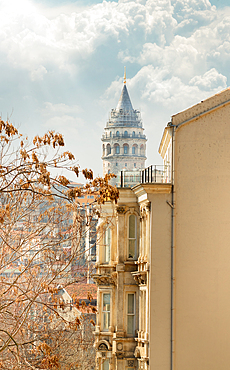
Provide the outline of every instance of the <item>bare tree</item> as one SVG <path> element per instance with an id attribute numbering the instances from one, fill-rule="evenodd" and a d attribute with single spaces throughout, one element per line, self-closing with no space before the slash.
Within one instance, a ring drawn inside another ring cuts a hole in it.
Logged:
<path id="1" fill-rule="evenodd" d="M 87 182 L 83 187 L 73 187 L 64 172 L 73 172 L 78 176 L 80 169 L 76 164 L 73 154 L 60 149 L 65 145 L 61 134 L 50 131 L 42 137 L 36 136 L 31 145 L 28 139 L 23 137 L 11 123 L 0 120 L 0 369 L 56 369 L 63 368 L 70 369 L 81 368 L 87 369 L 86 365 L 82 367 L 82 351 L 87 345 L 92 347 L 92 340 L 83 335 L 84 318 L 86 307 L 83 308 L 84 315 L 79 304 L 75 308 L 73 302 L 64 300 L 59 294 L 60 286 L 65 286 L 72 283 L 71 267 L 74 261 L 82 261 L 85 252 L 82 248 L 81 240 L 91 225 L 97 211 L 94 207 L 86 216 L 77 199 L 84 194 L 94 195 L 95 203 L 101 204 L 108 200 L 118 200 L 118 190 L 110 185 L 109 181 L 112 175 L 108 175 L 104 178 L 93 178 L 93 171 L 85 169 L 81 170 Z M 88 306 L 89 314 L 95 308 Z"/>

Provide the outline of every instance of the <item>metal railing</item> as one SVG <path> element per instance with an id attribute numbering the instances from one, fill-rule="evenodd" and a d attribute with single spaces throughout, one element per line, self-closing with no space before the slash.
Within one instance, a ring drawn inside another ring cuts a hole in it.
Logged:
<path id="1" fill-rule="evenodd" d="M 142 170 L 131 170 L 133 171 L 125 170 L 121 171 L 120 178 L 119 180 L 118 178 L 118 184 L 119 182 L 121 188 L 134 186 L 138 184 L 151 183 L 170 183 L 171 181 L 171 176 L 170 167 L 168 164 L 167 166 L 161 165 L 152 165 Z"/>
<path id="2" fill-rule="evenodd" d="M 119 139 L 124 138 L 141 139 L 146 139 L 146 135 L 142 135 L 136 134 L 138 135 L 126 134 L 127 135 L 123 134 L 116 135 L 112 134 L 111 136 L 103 134 L 102 137 L 103 140 L 114 138 Z"/>

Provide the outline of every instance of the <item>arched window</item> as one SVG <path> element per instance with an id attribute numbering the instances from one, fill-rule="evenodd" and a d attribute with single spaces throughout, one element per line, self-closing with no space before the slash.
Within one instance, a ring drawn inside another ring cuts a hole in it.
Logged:
<path id="1" fill-rule="evenodd" d="M 128 258 L 134 259 L 136 255 L 136 216 L 134 215 L 130 215 L 129 218 L 128 239 Z"/>
<path id="2" fill-rule="evenodd" d="M 119 131 L 117 131 L 116 134 L 117 137 L 121 136 L 120 135 Z"/>
<path id="3" fill-rule="evenodd" d="M 114 145 L 115 149 L 115 154 L 120 154 L 120 148 L 119 144 L 116 144 Z"/>
<path id="4" fill-rule="evenodd" d="M 105 147 L 104 143 L 102 147 L 103 155 L 104 157 L 105 154 Z"/>
<path id="5" fill-rule="evenodd" d="M 111 148 L 110 144 L 107 144 L 106 149 L 107 154 L 106 152 L 107 155 L 111 154 Z"/>
<path id="6" fill-rule="evenodd" d="M 140 154 L 143 155 L 145 154 L 144 145 L 141 145 L 140 150 Z"/>
<path id="7" fill-rule="evenodd" d="M 124 144 L 123 148 L 124 146 L 124 154 L 128 154 L 129 150 L 129 148 L 128 144 Z"/>
<path id="8" fill-rule="evenodd" d="M 110 130 L 110 137 L 112 137 L 112 132 Z"/>
<path id="9" fill-rule="evenodd" d="M 133 131 L 132 134 L 133 137 L 135 137 L 135 131 Z"/>
<path id="10" fill-rule="evenodd" d="M 124 136 L 127 137 L 128 137 L 128 132 L 126 131 L 124 131 Z"/>
<path id="11" fill-rule="evenodd" d="M 138 152 L 138 148 L 137 144 L 134 144 L 132 147 L 132 154 L 136 154 L 137 156 Z"/>

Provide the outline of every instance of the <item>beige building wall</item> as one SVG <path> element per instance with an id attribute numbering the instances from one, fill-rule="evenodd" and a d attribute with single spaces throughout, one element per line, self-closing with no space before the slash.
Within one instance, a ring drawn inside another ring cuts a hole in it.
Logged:
<path id="1" fill-rule="evenodd" d="M 167 201 L 171 202 L 171 186 L 168 186 L 166 193 L 155 194 L 151 194 L 150 197 L 152 213 L 151 228 L 151 264 L 150 297 L 150 308 L 149 312 L 150 316 L 150 370 L 158 369 L 165 370 L 170 369 L 170 339 L 171 307 L 171 208 L 167 202 Z"/>
<path id="2" fill-rule="evenodd" d="M 173 370 L 228 370 L 230 365 L 230 316 L 229 312 L 230 302 L 230 270 L 229 266 L 230 256 L 230 193 L 229 189 L 230 177 L 230 104 L 230 91 L 227 90 L 173 117 L 172 125 L 180 125 L 175 129 L 174 138 L 174 160 L 175 166 L 174 177 L 175 181 L 174 192 L 175 211 L 174 226 L 174 245 L 175 253 L 174 276 L 175 281 L 174 298 L 174 347 Z"/>

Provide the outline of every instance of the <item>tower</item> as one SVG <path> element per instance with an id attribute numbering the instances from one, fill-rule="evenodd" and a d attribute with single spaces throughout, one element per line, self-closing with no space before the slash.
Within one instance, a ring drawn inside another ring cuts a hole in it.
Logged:
<path id="1" fill-rule="evenodd" d="M 126 85 L 126 70 L 124 76 L 124 83 L 120 98 L 116 109 L 112 109 L 108 120 L 102 136 L 102 148 L 103 170 L 103 175 L 109 173 L 113 173 L 118 177 L 114 180 L 114 184 L 119 185 L 120 181 L 120 173 L 125 170 L 130 172 L 136 173 L 136 171 L 145 168 L 146 152 L 146 137 L 144 134 L 144 130 L 140 114 L 140 111 L 133 109 Z"/>

